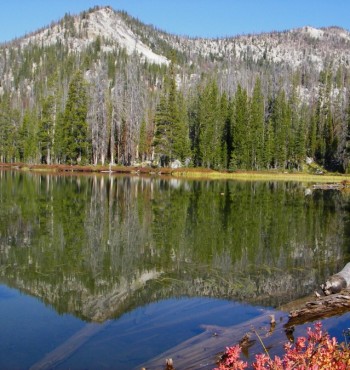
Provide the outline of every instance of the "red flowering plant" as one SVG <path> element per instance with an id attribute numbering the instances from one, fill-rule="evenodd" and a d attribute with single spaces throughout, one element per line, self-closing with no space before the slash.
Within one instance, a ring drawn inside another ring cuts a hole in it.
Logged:
<path id="1" fill-rule="evenodd" d="M 243 362 L 240 358 L 241 348 L 239 345 L 235 345 L 237 346 L 227 347 L 226 350 L 219 363 L 219 367 L 213 370 L 225 370 L 229 369 L 238 370 L 242 370 L 246 369 L 248 365 L 247 362 Z"/>
<path id="2" fill-rule="evenodd" d="M 281 357 L 276 356 L 273 360 L 268 354 L 269 353 L 256 355 L 255 361 L 251 367 L 256 370 L 297 370 L 343 370 L 350 369 L 350 350 L 343 344 L 338 344 L 336 338 L 331 338 L 327 332 L 322 330 L 322 323 L 316 323 L 313 330 L 310 328 L 307 329 L 307 337 L 299 337 L 294 344 L 288 342 L 285 346 L 285 354 Z M 213 370 L 240 370 L 248 368 L 248 364 L 240 359 L 241 347 L 238 345 L 232 347 L 228 347 L 219 364 L 219 367 Z"/>

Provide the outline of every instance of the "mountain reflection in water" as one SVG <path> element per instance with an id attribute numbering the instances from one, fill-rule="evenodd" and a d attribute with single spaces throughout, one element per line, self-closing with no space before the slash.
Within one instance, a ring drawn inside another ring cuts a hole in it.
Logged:
<path id="1" fill-rule="evenodd" d="M 1 171 L 0 176 L 0 276 L 2 283 L 39 299 L 60 314 L 69 314 L 88 322 L 104 322 L 154 302 L 177 298 L 207 297 L 265 306 L 277 306 L 310 293 L 328 276 L 343 267 L 348 258 L 348 197 L 340 192 L 318 190 L 306 196 L 304 184 L 278 182 L 194 181 L 171 179 L 133 177 L 58 175 Z"/>

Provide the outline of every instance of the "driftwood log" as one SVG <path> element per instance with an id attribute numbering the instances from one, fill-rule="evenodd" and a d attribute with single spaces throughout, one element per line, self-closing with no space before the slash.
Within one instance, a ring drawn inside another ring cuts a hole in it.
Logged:
<path id="1" fill-rule="evenodd" d="M 329 277 L 325 283 L 321 285 L 324 296 L 321 295 L 316 292 L 316 296 L 301 300 L 298 304 L 291 308 L 289 316 L 289 320 L 285 327 L 290 327 L 294 325 L 299 325 L 304 323 L 342 314 L 350 310 L 350 263 L 347 263 L 343 269 L 337 273 Z"/>
<path id="2" fill-rule="evenodd" d="M 339 293 L 333 294 L 326 296 L 322 296 L 306 302 L 301 306 L 291 311 L 289 315 L 289 320 L 285 326 L 288 327 L 295 325 L 300 325 L 309 322 L 317 320 L 342 314 L 346 312 L 350 311 L 350 288 L 348 288 L 343 290 Z"/>
<path id="3" fill-rule="evenodd" d="M 350 187 L 350 182 L 346 180 L 343 180 L 345 181 L 334 183 L 326 183 L 314 184 L 312 187 L 312 189 L 317 190 L 315 189 L 326 190 L 342 190 Z"/>
<path id="4" fill-rule="evenodd" d="M 320 296 L 319 294 L 296 300 L 279 308 L 281 311 L 264 311 L 262 315 L 248 322 L 226 328 L 214 327 L 206 327 L 204 332 L 186 341 L 158 356 L 144 365 L 147 370 L 164 370 L 164 359 L 170 357 L 174 360 L 175 369 L 212 369 L 217 361 L 220 353 L 229 345 L 241 344 L 243 355 L 250 358 L 255 354 L 264 352 L 261 341 L 272 356 L 283 348 L 284 344 L 288 341 L 293 341 L 296 337 L 305 335 L 305 326 L 314 321 L 342 314 L 350 310 L 350 262 L 338 273 L 330 277 L 322 287 L 324 293 L 329 295 Z"/>
<path id="5" fill-rule="evenodd" d="M 307 301 L 300 301 L 300 304 L 291 309 L 287 326 L 299 325 L 307 322 L 342 314 L 350 310 L 350 263 L 347 263 L 341 271 L 329 277 L 325 283 L 320 286 L 325 296 L 318 294 L 314 298 L 308 297 Z"/>
<path id="6" fill-rule="evenodd" d="M 311 296 L 295 301 L 281 307 L 281 311 L 264 311 L 261 316 L 244 323 L 225 328 L 213 326 L 206 327 L 204 332 L 172 348 L 142 365 L 148 370 L 164 370 L 165 359 L 171 357 L 177 370 L 186 369 L 213 369 L 226 347 L 237 344 L 241 344 L 243 356 L 253 358 L 255 354 L 265 352 L 260 339 L 271 355 L 279 354 L 286 342 L 292 341 L 299 336 L 305 335 L 305 331 L 310 322 L 342 314 L 350 310 L 350 289 L 346 289 L 339 293 L 321 297 Z"/>
<path id="7" fill-rule="evenodd" d="M 262 341 L 272 356 L 280 350 L 287 341 L 291 340 L 292 333 L 284 327 L 284 323 L 288 320 L 288 313 L 272 310 L 263 310 L 260 316 L 244 323 L 228 327 L 210 326 L 203 326 L 204 332 L 185 341 L 143 364 L 134 369 L 139 370 L 143 368 L 150 370 L 165 370 L 165 360 L 170 357 L 176 370 L 188 370 L 192 369 L 211 370 L 216 367 L 218 362 L 226 347 L 238 344 L 242 347 L 243 358 L 253 358 L 255 354 L 262 353 L 264 349 L 260 340 Z M 302 335 L 302 330 L 296 330 L 296 335 Z"/>
<path id="8" fill-rule="evenodd" d="M 325 295 L 329 295 L 331 294 L 338 293 L 342 290 L 348 287 L 350 287 L 350 263 L 347 263 L 343 269 L 339 272 L 333 275 L 329 278 L 328 279 L 325 284 L 322 284 L 321 287 Z"/>
<path id="9" fill-rule="evenodd" d="M 53 369 L 68 358 L 94 336 L 107 327 L 112 322 L 109 320 L 102 324 L 92 323 L 86 325 L 80 330 L 61 345 L 56 348 L 51 352 L 47 354 L 44 358 L 39 361 L 31 366 L 29 370 L 46 370 Z"/>

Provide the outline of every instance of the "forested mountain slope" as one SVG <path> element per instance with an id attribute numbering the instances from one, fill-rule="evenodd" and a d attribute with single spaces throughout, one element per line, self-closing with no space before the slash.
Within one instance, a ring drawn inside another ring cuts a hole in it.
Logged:
<path id="1" fill-rule="evenodd" d="M 91 9 L 77 16 L 65 15 L 63 19 L 31 34 L 0 46 L 0 162 L 21 161 L 31 163 L 110 163 L 129 164 L 146 161 L 167 166 L 177 159 L 183 164 L 221 169 L 301 169 L 307 156 L 332 170 L 348 171 L 349 158 L 349 136 L 350 32 L 336 27 L 318 29 L 307 27 L 288 31 L 214 39 L 189 38 L 171 35 L 144 24 L 125 13 L 105 7 Z"/>

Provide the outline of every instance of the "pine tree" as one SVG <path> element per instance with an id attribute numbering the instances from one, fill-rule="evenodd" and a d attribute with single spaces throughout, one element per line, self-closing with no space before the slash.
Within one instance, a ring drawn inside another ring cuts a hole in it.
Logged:
<path id="1" fill-rule="evenodd" d="M 199 116 L 200 106 L 200 89 L 198 85 L 197 88 L 192 95 L 189 100 L 188 112 L 189 128 L 190 147 L 192 155 L 192 162 L 194 166 L 200 166 L 200 149 L 199 145 L 200 141 L 200 120 Z"/>
<path id="2" fill-rule="evenodd" d="M 188 126 L 187 109 L 184 98 L 181 92 L 177 90 L 176 85 L 174 65 L 173 62 L 170 66 L 169 76 L 165 82 L 165 88 L 164 92 L 160 98 L 160 101 L 157 107 L 154 120 L 155 122 L 155 132 L 153 145 L 155 150 L 155 154 L 159 159 L 162 166 L 171 164 L 169 163 L 175 159 L 183 161 L 190 153 L 189 130 Z"/>
<path id="3" fill-rule="evenodd" d="M 333 124 L 331 114 L 331 104 L 330 95 L 331 91 L 332 75 L 330 70 L 324 70 L 326 71 L 321 71 L 319 81 L 319 94 L 317 103 L 316 116 L 317 132 L 316 136 L 317 138 L 317 142 L 316 157 L 319 162 L 325 166 L 327 166 L 330 164 L 332 157 L 333 135 Z"/>
<path id="4" fill-rule="evenodd" d="M 37 141 L 37 137 L 36 120 L 35 111 L 26 110 L 23 117 L 22 125 L 19 131 L 19 141 L 20 161 L 27 163 L 36 163 L 38 155 Z"/>
<path id="5" fill-rule="evenodd" d="M 295 135 L 294 144 L 295 142 L 295 147 L 294 149 L 296 165 L 298 170 L 300 170 L 303 162 L 306 156 L 306 128 L 307 114 L 307 110 L 305 106 L 303 106 L 300 113 L 298 123 L 297 129 Z"/>
<path id="6" fill-rule="evenodd" d="M 2 100 L 0 106 L 0 162 L 9 162 L 11 161 L 9 153 L 10 149 L 10 137 L 12 129 L 11 128 L 11 124 L 10 115 L 11 117 L 10 108 L 10 96 L 5 96 Z"/>
<path id="7" fill-rule="evenodd" d="M 272 114 L 271 118 L 274 126 L 274 167 L 276 168 L 283 169 L 287 168 L 287 164 L 288 142 L 290 126 L 290 110 L 286 98 L 284 90 L 280 90 L 273 102 Z"/>
<path id="8" fill-rule="evenodd" d="M 17 162 L 20 158 L 20 152 L 18 132 L 19 130 L 21 120 L 19 111 L 15 109 L 12 109 L 11 104 L 10 95 L 5 95 L 0 103 L 0 162 Z"/>
<path id="9" fill-rule="evenodd" d="M 221 119 L 223 123 L 222 135 L 221 144 L 221 160 L 223 168 L 227 168 L 228 170 L 232 151 L 232 137 L 231 130 L 232 122 L 231 124 L 232 110 L 231 112 L 232 106 L 228 99 L 227 94 L 224 92 L 221 97 L 220 106 Z"/>
<path id="10" fill-rule="evenodd" d="M 56 114 L 54 96 L 50 95 L 45 100 L 43 104 L 42 114 L 39 123 L 38 131 L 37 136 L 39 147 L 39 151 L 41 158 L 41 163 L 51 164 L 51 159 L 53 154 L 52 151 L 54 139 L 55 120 Z"/>
<path id="11" fill-rule="evenodd" d="M 308 153 L 307 153 L 311 158 L 315 158 L 317 147 L 317 129 L 316 116 L 315 112 L 311 112 L 310 118 L 309 121 L 308 140 Z"/>
<path id="12" fill-rule="evenodd" d="M 262 164 L 263 168 L 270 169 L 271 166 L 273 162 L 274 154 L 274 131 L 272 119 L 269 119 L 266 124 L 265 134 L 264 137 L 263 158 Z"/>
<path id="13" fill-rule="evenodd" d="M 251 137 L 249 109 L 249 102 L 246 90 L 239 85 L 238 86 L 235 96 L 235 104 L 233 116 L 232 139 L 232 153 L 230 167 L 233 169 L 251 169 Z"/>
<path id="14" fill-rule="evenodd" d="M 141 123 L 140 132 L 140 136 L 138 148 L 139 158 L 141 161 L 141 162 L 145 160 L 147 156 L 148 147 L 147 146 L 147 132 L 146 121 L 144 118 Z"/>
<path id="15" fill-rule="evenodd" d="M 57 115 L 56 122 L 56 126 L 54 136 L 53 151 L 55 154 L 55 161 L 60 164 L 60 163 L 64 163 L 66 161 L 65 146 L 65 141 L 64 134 L 65 130 L 64 123 L 64 112 L 59 112 Z"/>
<path id="16" fill-rule="evenodd" d="M 159 159 L 160 165 L 165 166 L 169 165 L 172 155 L 172 129 L 173 129 L 171 120 L 169 114 L 166 95 L 162 95 L 159 103 L 157 107 L 154 120 L 155 124 L 155 132 L 153 144 L 155 151 L 156 155 Z"/>
<path id="17" fill-rule="evenodd" d="M 79 70 L 74 76 L 69 86 L 68 97 L 64 113 L 63 124 L 62 151 L 65 161 L 72 164 L 76 163 L 80 163 L 90 159 L 90 144 L 88 140 L 88 127 L 86 119 L 87 117 L 87 108 L 88 100 L 86 86 L 82 73 Z"/>
<path id="18" fill-rule="evenodd" d="M 220 113 L 220 99 L 217 84 L 215 80 L 211 80 L 206 86 L 200 98 L 199 115 L 199 120 L 200 124 L 199 131 L 199 143 L 200 159 L 201 165 L 210 168 L 218 168 L 222 167 L 222 154 L 221 149 L 223 130 L 223 122 Z"/>
<path id="19" fill-rule="evenodd" d="M 261 169 L 263 165 L 264 135 L 264 128 L 265 114 L 264 110 L 265 110 L 264 98 L 261 89 L 261 82 L 259 78 L 258 78 L 255 83 L 253 94 L 251 102 L 250 115 L 251 144 L 251 168 L 257 170 Z"/>
<path id="20" fill-rule="evenodd" d="M 173 133 L 173 157 L 180 160 L 182 162 L 184 162 L 186 158 L 190 158 L 189 126 L 188 122 L 187 107 L 186 102 L 182 93 L 178 92 L 176 96 L 176 104 L 177 108 L 175 112 L 174 128 Z"/>

